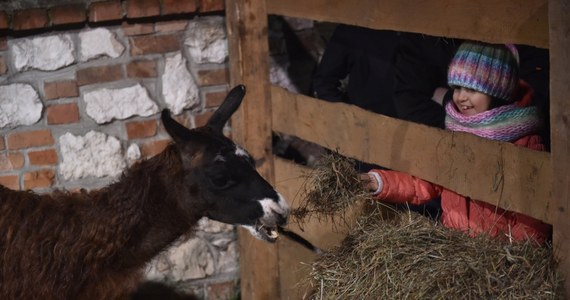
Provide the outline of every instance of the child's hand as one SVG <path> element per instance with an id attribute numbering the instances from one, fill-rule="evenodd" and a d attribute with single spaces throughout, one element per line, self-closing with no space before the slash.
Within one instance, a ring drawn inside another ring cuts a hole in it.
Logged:
<path id="1" fill-rule="evenodd" d="M 358 175 L 359 180 L 361 181 L 366 190 L 372 192 L 376 192 L 378 189 L 379 185 L 377 180 L 375 176 L 370 173 L 362 173 Z"/>

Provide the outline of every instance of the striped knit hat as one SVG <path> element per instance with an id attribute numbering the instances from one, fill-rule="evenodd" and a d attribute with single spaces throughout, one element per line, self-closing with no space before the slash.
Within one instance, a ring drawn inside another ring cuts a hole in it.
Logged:
<path id="1" fill-rule="evenodd" d="M 511 102 L 511 98 L 519 79 L 518 53 L 514 45 L 492 44 L 466 41 L 460 46 L 450 64 L 448 72 L 448 84 L 452 87 L 462 87 L 469 88 L 496 98 Z"/>

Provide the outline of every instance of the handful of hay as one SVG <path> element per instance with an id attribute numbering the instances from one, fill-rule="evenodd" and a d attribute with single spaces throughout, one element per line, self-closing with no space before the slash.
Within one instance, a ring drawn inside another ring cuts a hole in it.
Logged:
<path id="1" fill-rule="evenodd" d="M 358 178 L 358 173 L 355 168 L 355 164 L 353 160 L 342 156 L 337 152 L 332 152 L 325 155 L 320 159 L 315 168 L 311 173 L 307 175 L 303 188 L 304 200 L 298 208 L 292 211 L 291 216 L 301 223 L 305 218 L 314 216 L 319 219 L 325 218 L 343 217 L 343 211 L 352 204 L 358 201 L 370 199 L 370 194 L 364 188 L 362 183 Z"/>
<path id="2" fill-rule="evenodd" d="M 326 252 L 313 263 L 310 276 L 314 285 L 314 293 L 311 299 L 564 299 L 562 278 L 556 273 L 556 265 L 550 247 L 537 247 L 530 242 L 511 244 L 483 235 L 472 238 L 463 233 L 446 228 L 421 215 L 411 212 L 399 212 L 392 220 L 384 220 L 377 212 L 363 218 L 356 229 L 351 232 L 341 245 Z"/>

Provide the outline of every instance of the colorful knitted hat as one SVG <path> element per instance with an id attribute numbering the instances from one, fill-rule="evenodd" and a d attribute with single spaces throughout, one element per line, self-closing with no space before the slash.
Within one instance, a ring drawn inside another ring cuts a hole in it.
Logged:
<path id="1" fill-rule="evenodd" d="M 512 101 L 511 97 L 518 82 L 519 77 L 518 54 L 514 45 L 490 44 L 466 41 L 460 46 L 450 64 L 448 72 L 448 84 L 452 87 L 466 87 L 493 97 L 507 101 Z"/>

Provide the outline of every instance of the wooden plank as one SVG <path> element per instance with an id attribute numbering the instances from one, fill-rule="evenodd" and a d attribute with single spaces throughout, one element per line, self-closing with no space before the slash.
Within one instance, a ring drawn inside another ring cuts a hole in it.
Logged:
<path id="1" fill-rule="evenodd" d="M 535 151 L 505 143 L 491 141 L 468 134 L 452 132 L 378 115 L 344 103 L 331 103 L 292 93 L 274 85 L 271 90 L 273 130 L 292 135 L 317 143 L 331 149 L 338 149 L 345 155 L 393 169 L 407 172 L 476 199 L 481 199 L 510 210 L 520 212 L 551 223 L 551 209 L 552 170 L 549 153 Z"/>
<path id="2" fill-rule="evenodd" d="M 316 20 L 357 25 L 371 28 L 423 33 L 431 35 L 480 40 L 490 42 L 517 43 L 537 46 L 548 49 L 548 0 L 510 0 L 506 1 L 486 0 L 473 1 L 469 0 L 425 0 L 421 1 L 413 0 L 361 0 L 357 2 L 349 0 L 267 0 L 267 8 L 270 14 L 274 14 Z"/>
<path id="3" fill-rule="evenodd" d="M 554 235 L 555 252 L 561 263 L 559 268 L 566 276 L 565 286 L 567 295 L 570 295 L 570 234 L 569 230 L 570 226 L 570 172 L 567 172 L 570 168 L 570 98 L 570 76 L 567 72 L 570 68 L 570 54 L 568 50 L 570 46 L 570 7 L 567 0 L 551 0 L 549 4 L 550 28 L 550 66 L 550 90 L 551 140 L 552 166 L 554 175 L 552 179 L 553 189 L 552 193 L 554 221 L 553 227 Z"/>
<path id="4" fill-rule="evenodd" d="M 280 267 L 280 282 L 282 299 L 308 299 L 307 295 L 312 289 L 310 283 L 305 280 L 309 275 L 311 264 L 318 256 L 297 243 L 282 237 L 278 240 Z M 353 225 L 355 215 L 362 212 L 363 203 L 357 203 L 347 212 L 348 224 L 334 224 L 330 221 L 319 221 L 315 219 L 308 220 L 301 225 L 292 220 L 287 228 L 299 234 L 312 243 L 322 249 L 329 249 L 339 244 Z M 298 207 L 303 199 L 302 193 L 306 178 L 310 175 L 311 169 L 293 163 L 283 159 L 275 158 L 276 187 L 291 204 L 292 208 Z"/>
<path id="5" fill-rule="evenodd" d="M 270 182 L 274 181 L 273 161 L 271 151 L 271 119 L 267 117 L 271 114 L 269 99 L 269 62 L 267 38 L 267 14 L 264 0 L 226 0 L 226 17 L 230 58 L 230 81 L 232 85 L 241 83 L 246 85 L 247 92 L 243 103 L 232 119 L 232 138 L 247 149 L 256 159 L 257 168 L 261 175 Z M 246 230 L 239 229 L 241 292 L 241 299 L 279 299 L 278 249 L 276 245 L 263 242 L 253 238 Z"/>

